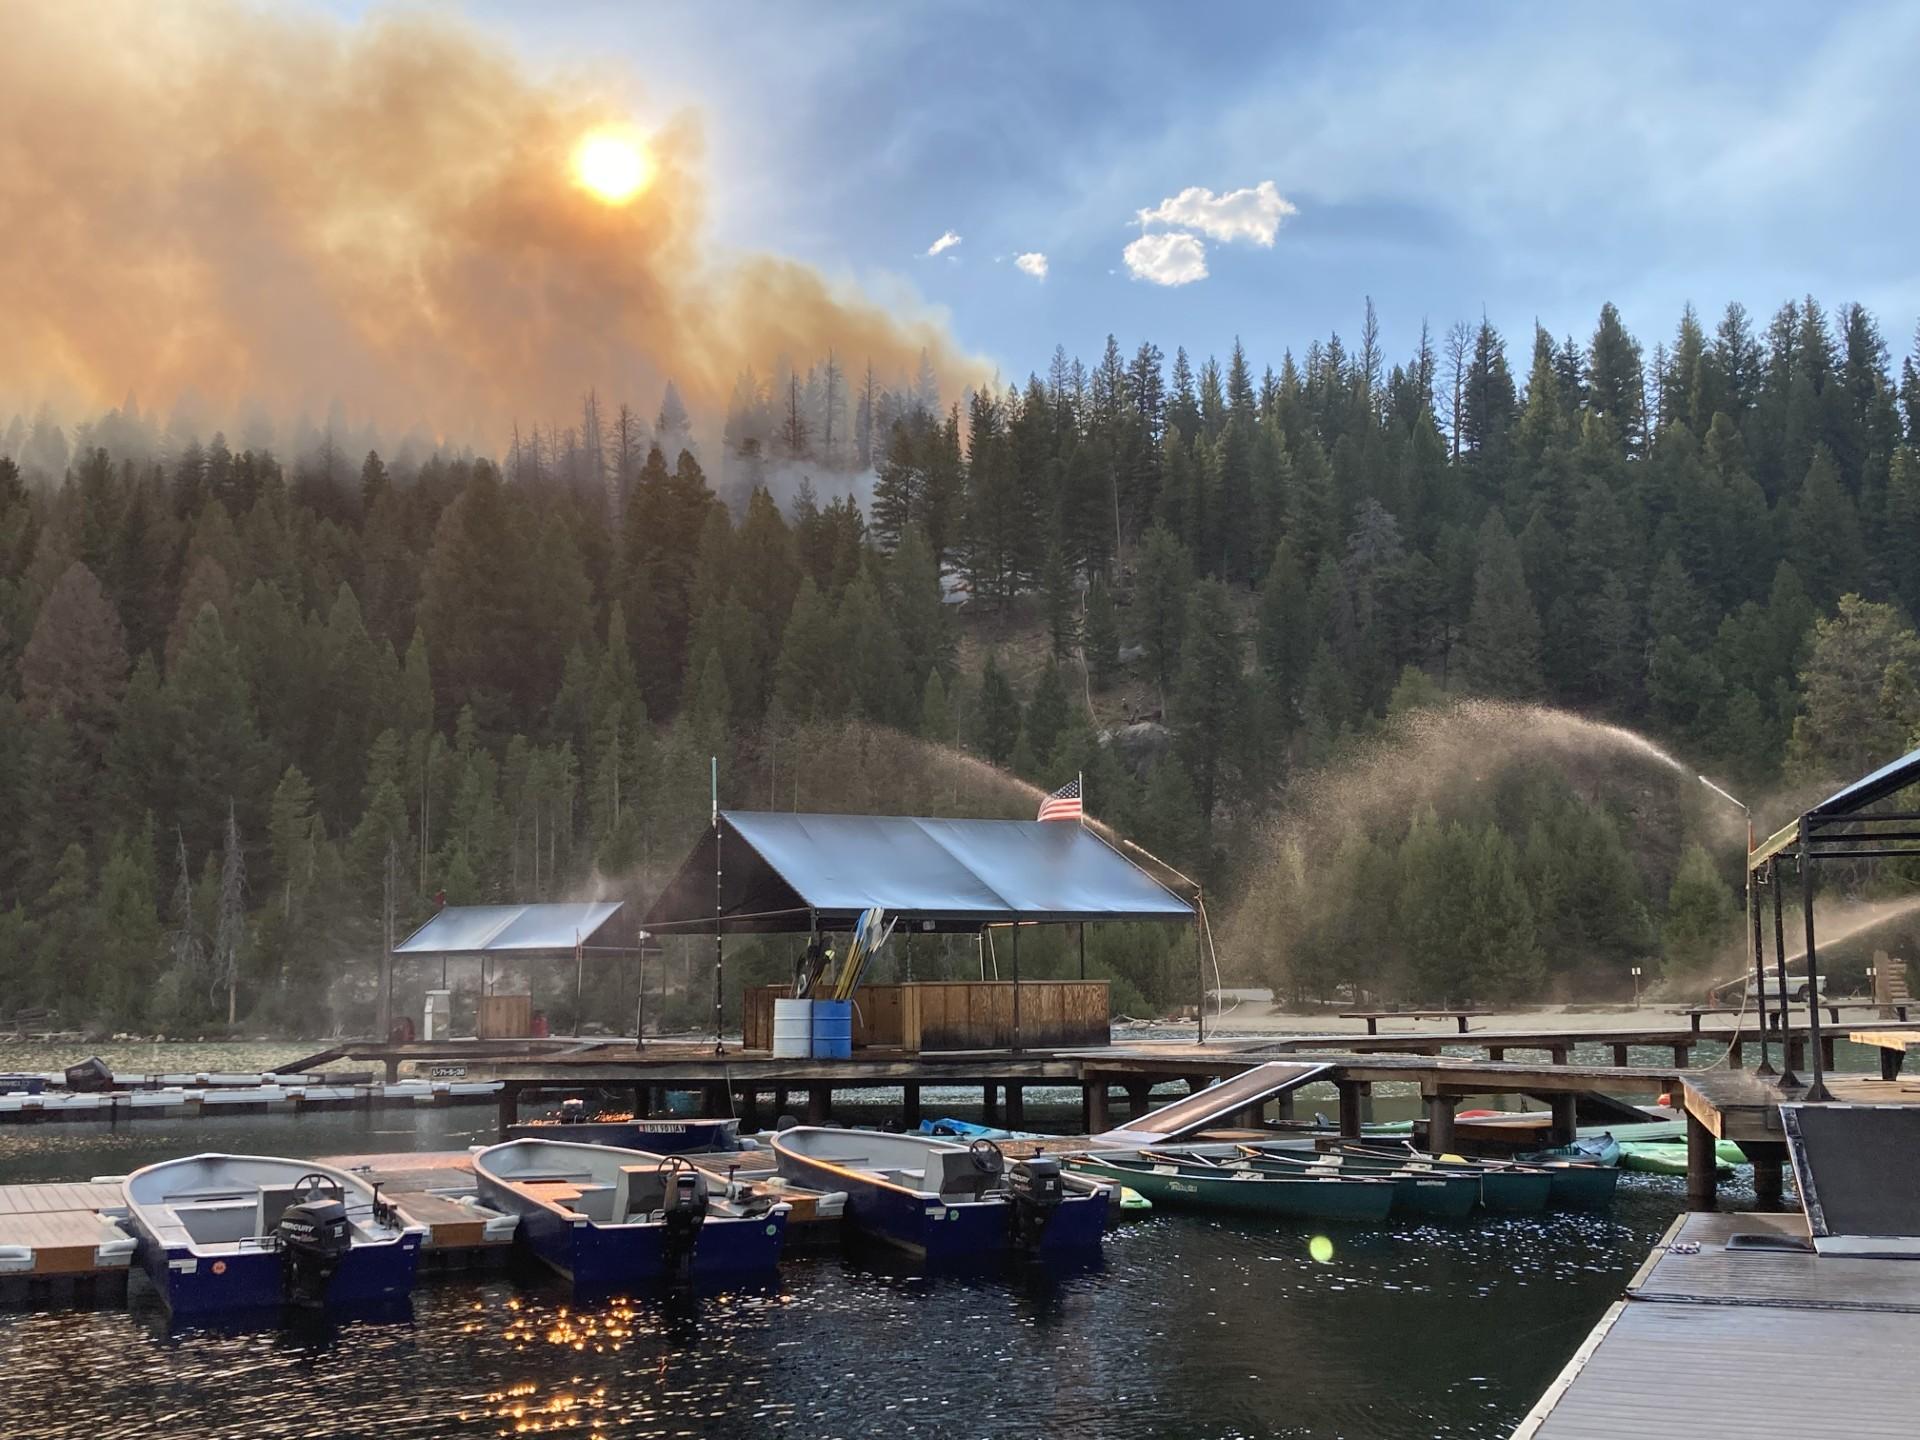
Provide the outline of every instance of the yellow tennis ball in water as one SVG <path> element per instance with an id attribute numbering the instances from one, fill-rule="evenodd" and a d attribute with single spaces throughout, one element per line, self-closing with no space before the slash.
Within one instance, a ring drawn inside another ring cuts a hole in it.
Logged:
<path id="1" fill-rule="evenodd" d="M 1332 1240 L 1327 1235 L 1315 1235 L 1309 1241 L 1309 1255 L 1315 1263 L 1327 1264 L 1332 1262 L 1334 1255 L 1334 1246 Z"/>

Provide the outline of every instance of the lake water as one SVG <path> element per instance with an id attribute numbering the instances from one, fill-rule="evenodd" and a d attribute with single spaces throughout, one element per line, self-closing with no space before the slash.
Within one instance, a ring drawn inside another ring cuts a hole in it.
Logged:
<path id="1" fill-rule="evenodd" d="M 1156 1214 L 1110 1233 L 1101 1268 L 1072 1274 L 1020 1268 L 982 1277 L 928 1277 L 868 1255 L 796 1258 L 766 1287 L 578 1308 L 539 1276 L 428 1279 L 403 1319 L 320 1330 L 176 1331 L 139 1279 L 129 1307 L 67 1312 L 0 1311 L 0 1366 L 10 1398 L 0 1434 L 56 1440 L 266 1440 L 270 1437 L 617 1436 L 1344 1437 L 1355 1440 L 1506 1436 L 1595 1322 L 1681 1204 L 1680 1181 L 1625 1176 L 1612 1212 L 1335 1232 L 1332 1263 L 1309 1259 L 1309 1228 Z M 455 1148 L 492 1138 L 490 1106 L 148 1123 L 0 1127 L 0 1181 L 87 1177 L 202 1148 L 310 1155 Z"/>

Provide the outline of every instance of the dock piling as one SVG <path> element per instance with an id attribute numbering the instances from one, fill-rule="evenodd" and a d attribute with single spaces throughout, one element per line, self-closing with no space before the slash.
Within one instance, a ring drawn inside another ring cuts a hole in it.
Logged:
<path id="1" fill-rule="evenodd" d="M 1362 1134 L 1359 1082 L 1342 1079 L 1335 1081 L 1339 1099 L 1339 1130 L 1343 1138 L 1356 1139 Z"/>
<path id="2" fill-rule="evenodd" d="M 816 1083 L 808 1086 L 807 1120 L 809 1124 L 821 1125 L 829 1122 L 831 1115 L 831 1102 L 832 1086 Z"/>
<path id="3" fill-rule="evenodd" d="M 1782 1207 L 1784 1162 L 1786 1158 L 1786 1146 L 1780 1142 L 1746 1141 L 1741 1147 L 1753 1165 L 1755 1195 L 1758 1208 L 1762 1210 L 1776 1210 Z"/>
<path id="4" fill-rule="evenodd" d="M 1435 1094 L 1428 1097 L 1428 1150 L 1431 1155 L 1439 1156 L 1453 1152 L 1455 1143 L 1455 1111 L 1457 1100 L 1453 1095 Z"/>
<path id="5" fill-rule="evenodd" d="M 1083 1086 L 1083 1105 L 1087 1134 L 1098 1135 L 1112 1128 L 1108 1085 L 1103 1079 L 1089 1079 Z"/>
<path id="6" fill-rule="evenodd" d="M 908 1130 L 917 1130 L 922 1122 L 921 1087 L 917 1082 L 909 1082 L 902 1085 L 903 1099 L 903 1123 Z"/>
<path id="7" fill-rule="evenodd" d="M 1689 1110 L 1686 1121 L 1688 1209 L 1695 1211 L 1710 1212 L 1717 1209 L 1718 1160 L 1714 1134 Z"/>

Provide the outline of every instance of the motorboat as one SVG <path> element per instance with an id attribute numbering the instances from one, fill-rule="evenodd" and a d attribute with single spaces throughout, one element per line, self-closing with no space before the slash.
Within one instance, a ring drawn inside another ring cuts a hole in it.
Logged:
<path id="1" fill-rule="evenodd" d="M 519 1216 L 518 1241 L 573 1284 L 577 1295 L 616 1295 L 649 1283 L 773 1271 L 779 1259 L 791 1206 L 766 1195 L 736 1196 L 725 1183 L 699 1169 L 683 1156 L 560 1140 L 520 1139 L 482 1149 L 472 1159 L 480 1197 L 491 1207 Z"/>
<path id="2" fill-rule="evenodd" d="M 778 1133 L 771 1141 L 782 1177 L 821 1190 L 846 1192 L 845 1218 L 856 1230 L 934 1261 L 968 1261 L 1012 1252 L 1055 1253 L 1098 1251 L 1110 1204 L 1109 1188 L 1102 1182 L 1074 1182 L 1052 1154 L 1010 1160 L 994 1140 L 979 1136 L 968 1143 L 925 1134 L 893 1134 L 801 1125 Z"/>
<path id="3" fill-rule="evenodd" d="M 151 1164 L 127 1176 L 121 1186 L 137 1240 L 137 1256 L 176 1316 L 252 1310 L 287 1304 L 310 1307 L 348 1307 L 405 1299 L 411 1292 L 427 1228 L 410 1222 L 364 1177 L 309 1160 L 213 1152 Z"/>

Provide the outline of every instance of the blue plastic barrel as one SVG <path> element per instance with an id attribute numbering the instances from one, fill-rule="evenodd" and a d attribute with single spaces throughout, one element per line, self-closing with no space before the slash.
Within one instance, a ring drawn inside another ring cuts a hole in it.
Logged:
<path id="1" fill-rule="evenodd" d="M 815 1000 L 812 1009 L 812 1053 L 814 1058 L 850 1058 L 852 1047 L 852 1001 Z"/>

